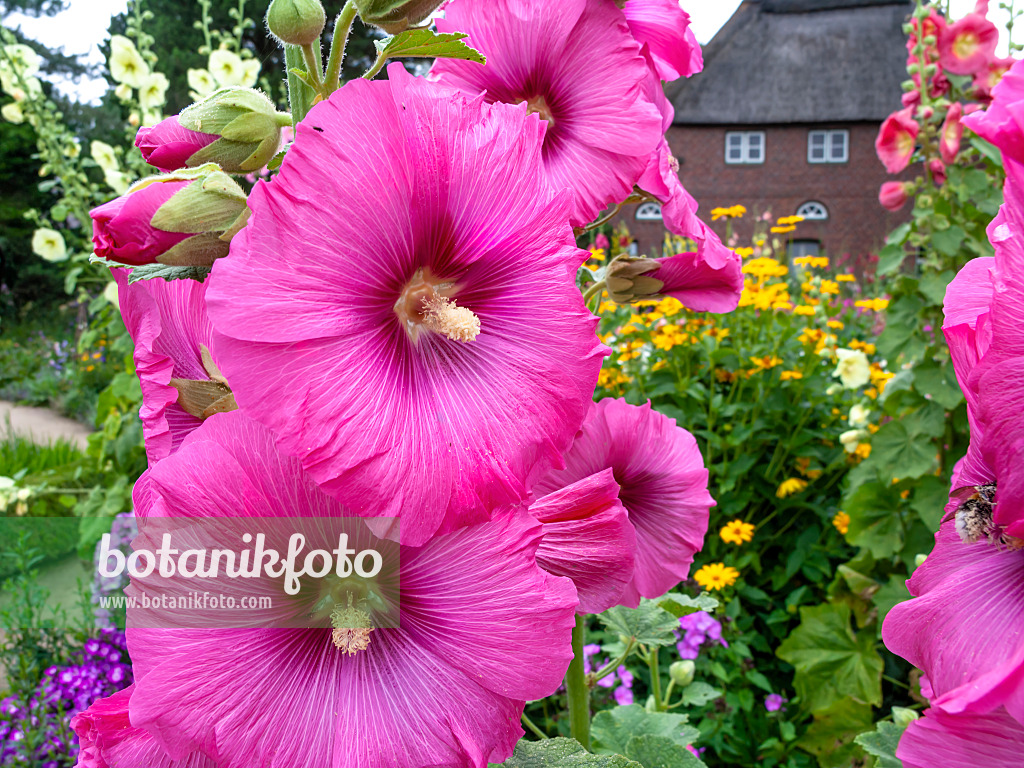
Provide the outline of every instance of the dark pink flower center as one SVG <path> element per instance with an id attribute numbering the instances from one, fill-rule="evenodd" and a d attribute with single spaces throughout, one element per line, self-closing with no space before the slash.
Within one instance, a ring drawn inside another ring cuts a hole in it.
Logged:
<path id="1" fill-rule="evenodd" d="M 524 102 L 527 103 L 528 113 L 537 113 L 543 120 L 547 121 L 550 127 L 554 127 L 556 121 L 544 95 L 536 95 L 529 98 L 524 98 L 520 103 Z"/>

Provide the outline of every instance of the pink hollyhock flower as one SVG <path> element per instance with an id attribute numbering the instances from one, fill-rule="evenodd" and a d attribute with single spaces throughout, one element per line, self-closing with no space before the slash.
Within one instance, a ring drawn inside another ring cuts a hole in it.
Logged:
<path id="1" fill-rule="evenodd" d="M 157 262 L 162 255 L 181 242 L 193 235 L 186 233 L 170 232 L 154 228 L 151 221 L 156 212 L 178 192 L 191 184 L 189 180 L 169 180 L 164 182 L 152 183 L 134 190 L 92 210 L 94 251 L 97 256 L 128 265 L 139 265 Z"/>
<path id="2" fill-rule="evenodd" d="M 217 763 L 199 753 L 195 753 L 182 760 L 173 760 L 166 755 L 151 735 L 144 731 L 131 725 L 129 718 L 129 704 L 134 685 L 107 698 L 95 701 L 89 708 L 72 718 L 70 726 L 78 736 L 80 749 L 76 768 L 217 768 Z"/>
<path id="3" fill-rule="evenodd" d="M 568 193 L 552 194 L 541 168 L 543 125 L 522 106 L 493 105 L 408 75 L 399 64 L 391 66 L 388 81 L 350 83 L 310 111 L 277 177 L 252 191 L 250 222 L 232 242 L 231 255 L 217 262 L 206 300 L 217 335 L 215 354 L 241 409 L 273 430 L 283 451 L 299 458 L 316 481 L 358 515 L 402 517 L 402 543 L 424 543 L 435 531 L 482 520 L 500 503 L 519 503 L 534 478 L 558 463 L 584 418 L 606 349 L 594 335 L 596 319 L 584 307 L 574 275 L 588 254 L 578 249 L 567 221 L 571 204 Z"/>
<path id="4" fill-rule="evenodd" d="M 975 89 L 974 96 L 983 103 L 989 103 L 993 97 L 993 90 L 1001 81 L 1004 76 L 1013 66 L 1018 61 L 1012 57 L 991 59 L 984 68 L 974 75 L 973 83 Z M 968 105 L 969 110 L 972 106 L 977 109 L 979 105 Z"/>
<path id="5" fill-rule="evenodd" d="M 565 0 L 554 5 L 543 0 L 454 0 L 445 6 L 445 18 L 437 21 L 439 32 L 467 32 L 467 42 L 487 56 L 487 65 L 452 59 L 436 59 L 429 78 L 483 95 L 490 102 L 525 103 L 545 121 L 543 172 L 554 189 L 569 188 L 574 192 L 575 208 L 571 215 L 572 225 L 586 225 L 608 206 L 628 198 L 662 136 L 660 114 L 645 92 L 649 69 L 622 13 L 609 0 Z"/>
<path id="6" fill-rule="evenodd" d="M 690 16 L 680 6 L 677 0 L 627 0 L 623 9 L 630 31 L 640 46 L 647 45 L 655 73 L 660 80 L 673 81 L 681 77 L 689 77 L 703 70 L 702 50 L 690 26 Z"/>
<path id="7" fill-rule="evenodd" d="M 962 75 L 972 75 L 980 71 L 994 56 L 998 40 L 998 30 L 993 23 L 978 13 L 971 13 L 944 28 L 940 34 L 938 40 L 940 63 L 945 70 L 953 74 Z"/>
<path id="8" fill-rule="evenodd" d="M 571 582 L 542 571 L 535 561 L 543 526 L 521 512 L 435 537 L 421 547 L 402 547 L 399 592 L 400 628 L 370 628 L 357 648 L 336 639 L 330 629 L 139 629 L 129 613 L 128 643 L 137 677 L 129 708 L 132 724 L 150 733 L 171 758 L 182 759 L 196 750 L 214 758 L 221 768 L 415 768 L 428 765 L 455 765 L 479 768 L 508 758 L 523 732 L 519 724 L 525 701 L 545 697 L 556 690 L 571 658 L 570 638 L 578 598 Z M 215 415 L 188 437 L 178 451 L 149 470 L 150 502 L 139 514 L 191 517 L 254 515 L 275 518 L 295 516 L 344 517 L 347 511 L 318 487 L 296 460 L 279 453 L 269 432 L 239 412 Z M 364 619 L 373 624 L 372 608 Z"/>
<path id="9" fill-rule="evenodd" d="M 955 102 L 948 111 L 940 131 L 939 149 L 943 162 L 949 165 L 954 164 L 959 151 L 964 128 L 961 119 L 963 112 L 963 107 L 961 103 Z"/>
<path id="10" fill-rule="evenodd" d="M 879 203 L 886 209 L 892 211 L 896 211 L 902 208 L 909 199 L 909 192 L 912 187 L 912 183 L 891 181 L 882 183 L 879 193 Z"/>
<path id="11" fill-rule="evenodd" d="M 984 766 L 988 768 L 1017 768 L 1021 763 L 1021 755 L 1024 750 L 1024 727 L 1002 708 L 985 715 L 958 715 L 948 714 L 939 709 L 925 710 L 925 717 L 911 722 L 900 741 L 896 754 L 905 768 L 934 768 L 938 766 Z"/>
<path id="12" fill-rule="evenodd" d="M 613 478 L 613 471 L 609 468 L 545 496 L 532 504 L 529 509 L 530 515 L 543 524 L 543 537 L 537 553 L 537 563 L 552 575 L 570 577 L 577 589 L 580 613 L 600 613 L 617 604 L 622 593 L 632 578 L 636 543 L 634 529 L 618 497 L 620 488 Z"/>
<path id="13" fill-rule="evenodd" d="M 940 158 L 932 158 L 927 164 L 932 177 L 932 180 L 935 185 L 940 187 L 945 184 L 947 177 L 947 171 L 946 166 Z"/>
<path id="14" fill-rule="evenodd" d="M 565 458 L 565 469 L 551 471 L 533 487 L 534 495 L 541 498 L 595 473 L 610 468 L 621 489 L 619 497 L 636 532 L 636 549 L 634 577 L 620 599 L 620 604 L 636 606 L 641 597 L 659 597 L 686 577 L 694 555 L 701 548 L 708 524 L 709 509 L 714 503 L 707 489 L 708 476 L 694 438 L 670 419 L 651 409 L 650 404 L 640 407 L 615 399 L 605 399 L 593 405 L 583 427 Z"/>
<path id="15" fill-rule="evenodd" d="M 118 286 L 119 307 L 126 326 L 134 342 L 134 360 L 143 395 L 143 403 L 140 409 L 148 460 L 151 465 L 174 452 L 185 437 L 212 413 L 235 409 L 234 400 L 211 355 L 213 329 L 206 311 L 205 296 L 208 284 L 190 280 L 142 280 L 128 284 L 129 269 L 113 269 L 113 274 Z"/>
<path id="16" fill-rule="evenodd" d="M 166 172 L 177 170 L 186 167 L 188 159 L 197 152 L 220 138 L 219 135 L 189 130 L 183 127 L 176 116 L 172 116 L 151 127 L 140 127 L 135 140 L 135 146 L 139 148 L 145 161 L 149 164 Z"/>
<path id="17" fill-rule="evenodd" d="M 888 172 L 893 174 L 901 172 L 907 167 L 914 152 L 917 138 L 920 128 L 913 116 L 913 108 L 906 108 L 891 114 L 882 124 L 875 145 L 877 154 Z"/>
<path id="18" fill-rule="evenodd" d="M 999 147 L 1004 155 L 1019 163 L 1024 163 L 1024 91 L 1024 64 L 1018 62 L 1004 75 L 993 89 L 993 103 L 984 111 L 975 112 L 963 119 L 965 125 L 979 135 Z"/>

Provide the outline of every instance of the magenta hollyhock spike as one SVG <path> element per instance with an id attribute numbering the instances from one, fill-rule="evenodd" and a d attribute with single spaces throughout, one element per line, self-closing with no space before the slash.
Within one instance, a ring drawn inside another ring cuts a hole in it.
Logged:
<path id="1" fill-rule="evenodd" d="M 917 138 L 920 128 L 913 116 L 914 109 L 909 107 L 893 113 L 882 124 L 875 143 L 876 153 L 888 172 L 893 174 L 901 172 L 907 167 L 914 152 Z"/>
<path id="2" fill-rule="evenodd" d="M 422 547 L 401 547 L 400 629 L 373 628 L 363 649 L 338 650 L 330 629 L 142 629 L 134 626 L 130 608 L 128 642 L 137 679 L 129 707 L 132 724 L 150 733 L 172 758 L 181 759 L 197 750 L 216 759 L 219 768 L 418 768 L 425 765 L 455 765 L 479 768 L 508 758 L 523 732 L 519 724 L 525 701 L 548 696 L 557 689 L 571 659 L 570 637 L 578 598 L 570 580 L 550 575 L 537 566 L 536 556 L 542 535 L 542 525 L 523 512 L 434 537 Z M 346 516 L 345 508 L 322 492 L 297 461 L 278 452 L 267 430 L 238 412 L 214 415 L 188 437 L 177 452 L 147 471 L 152 491 L 141 516 Z"/>
<path id="3" fill-rule="evenodd" d="M 186 168 L 188 159 L 197 152 L 219 139 L 219 135 L 189 130 L 181 125 L 177 116 L 172 116 L 151 127 L 141 127 L 136 135 L 135 146 L 139 148 L 145 161 L 149 164 L 165 172 Z"/>
<path id="4" fill-rule="evenodd" d="M 708 492 L 708 475 L 695 440 L 690 433 L 676 426 L 675 421 L 651 409 L 650 404 L 636 407 L 618 399 L 605 399 L 595 404 L 565 459 L 566 469 L 551 471 L 533 487 L 535 496 L 541 497 L 610 467 L 621 489 L 619 497 L 636 532 L 637 545 L 633 578 L 620 600 L 620 604 L 636 607 L 641 597 L 659 597 L 686 577 L 695 553 L 701 549 L 707 529 L 710 507 L 715 503 Z"/>
<path id="5" fill-rule="evenodd" d="M 90 213 L 93 223 L 93 242 L 96 256 L 132 266 L 156 262 L 160 256 L 192 235 L 185 233 L 163 231 L 152 226 L 151 220 L 161 206 L 168 201 L 179 191 L 190 185 L 190 180 L 177 180 L 150 184 L 136 191 L 132 191 L 94 209 Z"/>
<path id="6" fill-rule="evenodd" d="M 408 75 L 399 64 L 391 66 L 388 81 L 350 83 L 312 110 L 274 181 L 258 183 L 250 198 L 251 220 L 216 266 L 206 300 L 215 329 L 215 354 L 241 408 L 274 431 L 284 452 L 296 456 L 323 487 L 357 514 L 402 517 L 402 543 L 423 544 L 436 530 L 485 519 L 496 505 L 520 502 L 533 479 L 560 462 L 585 416 L 606 348 L 595 337 L 596 320 L 585 308 L 575 284 L 576 269 L 589 255 L 577 248 L 569 223 L 570 195 L 549 191 L 541 165 L 543 127 L 523 106 L 495 104 Z"/>
<path id="7" fill-rule="evenodd" d="M 662 136 L 660 114 L 645 92 L 650 72 L 623 14 L 610 0 L 562 0 L 556 4 L 541 0 L 455 0 L 445 5 L 445 18 L 436 21 L 440 32 L 467 32 L 467 42 L 488 57 L 487 65 L 452 59 L 436 59 L 429 78 L 483 95 L 489 102 L 524 103 L 545 122 L 543 162 L 544 174 L 555 189 L 570 188 L 576 203 L 570 219 L 575 226 L 587 224 L 608 206 L 628 198 Z"/>
<path id="8" fill-rule="evenodd" d="M 93 703 L 88 709 L 75 716 L 70 722 L 70 727 L 78 735 L 80 750 L 75 768 L 217 768 L 218 764 L 200 753 L 194 753 L 181 760 L 173 760 L 167 756 L 152 736 L 139 728 L 133 727 L 129 719 L 129 704 L 134 685 L 126 689 Z"/>
<path id="9" fill-rule="evenodd" d="M 148 460 L 151 465 L 171 454 L 188 434 L 202 423 L 203 419 L 214 412 L 235 409 L 233 398 L 210 353 L 213 330 L 206 311 L 205 296 L 208 284 L 190 280 L 143 280 L 128 284 L 128 269 L 112 269 L 118 288 L 119 305 L 123 320 L 134 342 L 134 360 L 143 395 L 143 403 L 140 409 Z"/>
<path id="10" fill-rule="evenodd" d="M 942 765 L 952 768 L 983 766 L 987 768 L 1018 768 L 1021 764 L 1021 756 L 1024 751 L 1024 727 L 1002 708 L 983 715 L 965 714 L 956 715 L 946 713 L 939 709 L 927 709 L 923 718 L 911 722 L 900 741 L 896 754 L 904 768 L 935 768 Z"/>
<path id="11" fill-rule="evenodd" d="M 701 48 L 690 25 L 690 16 L 680 6 L 677 0 L 627 0 L 623 9 L 630 31 L 640 46 L 647 45 L 655 73 L 660 80 L 670 82 L 682 77 L 689 77 L 703 70 L 703 57 Z"/>
<path id="12" fill-rule="evenodd" d="M 610 468 L 540 498 L 529 507 L 530 514 L 543 524 L 543 538 L 537 554 L 538 565 L 550 573 L 571 578 L 577 589 L 580 613 L 600 613 L 616 604 L 633 575 L 636 543 L 635 532 L 619 499 L 619 487 Z"/>
<path id="13" fill-rule="evenodd" d="M 983 15 L 972 12 L 941 30 L 938 40 L 940 63 L 945 70 L 953 74 L 962 75 L 973 75 L 982 70 L 994 56 L 999 36 L 997 27 Z"/>

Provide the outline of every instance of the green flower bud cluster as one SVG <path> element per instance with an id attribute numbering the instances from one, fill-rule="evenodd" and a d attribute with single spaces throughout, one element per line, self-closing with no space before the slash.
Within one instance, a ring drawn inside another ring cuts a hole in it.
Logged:
<path id="1" fill-rule="evenodd" d="M 279 150 L 282 125 L 290 124 L 290 118 L 277 112 L 272 102 L 261 91 L 236 87 L 220 89 L 182 111 L 177 118 L 183 128 L 203 133 L 220 135 L 218 139 L 188 158 L 190 166 L 215 161 L 228 173 L 248 173 L 264 168 Z"/>

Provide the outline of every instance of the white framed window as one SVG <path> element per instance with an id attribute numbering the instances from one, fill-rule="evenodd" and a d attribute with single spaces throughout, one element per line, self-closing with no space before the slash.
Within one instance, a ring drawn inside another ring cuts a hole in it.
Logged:
<path id="1" fill-rule="evenodd" d="M 829 216 L 827 207 L 823 203 L 816 201 L 808 201 L 801 205 L 796 211 L 796 215 L 802 217 L 806 220 L 812 220 L 821 221 L 828 220 Z"/>
<path id="2" fill-rule="evenodd" d="M 761 131 L 748 131 L 744 132 L 726 132 L 725 159 L 727 164 L 762 164 L 765 160 L 765 133 Z"/>
<path id="3" fill-rule="evenodd" d="M 791 240 L 788 244 L 787 252 L 791 260 L 802 257 L 811 256 L 815 257 L 820 255 L 821 246 L 819 241 L 813 240 Z"/>
<path id="4" fill-rule="evenodd" d="M 841 129 L 839 130 L 811 130 L 808 135 L 808 162 L 816 164 L 825 163 L 847 163 L 849 156 L 849 130 Z"/>
<path id="5" fill-rule="evenodd" d="M 658 221 L 662 220 L 662 205 L 657 202 L 647 202 L 640 205 L 637 209 L 635 215 L 636 220 L 641 221 Z"/>

